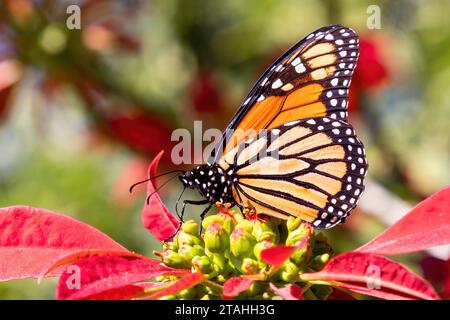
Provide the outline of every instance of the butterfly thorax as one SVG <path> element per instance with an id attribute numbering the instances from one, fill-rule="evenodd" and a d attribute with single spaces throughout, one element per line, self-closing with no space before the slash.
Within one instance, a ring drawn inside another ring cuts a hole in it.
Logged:
<path id="1" fill-rule="evenodd" d="M 185 172 L 179 177 L 185 187 L 197 190 L 201 194 L 209 201 L 212 203 L 218 202 L 229 203 L 235 204 L 235 200 L 233 196 L 232 186 L 236 178 L 232 169 L 226 171 L 216 164 L 205 164 Z"/>

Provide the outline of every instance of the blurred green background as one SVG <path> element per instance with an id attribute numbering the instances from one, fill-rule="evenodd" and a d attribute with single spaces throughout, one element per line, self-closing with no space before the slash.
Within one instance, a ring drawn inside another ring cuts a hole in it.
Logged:
<path id="1" fill-rule="evenodd" d="M 170 160 L 171 134 L 175 128 L 192 128 L 193 120 L 203 120 L 203 129 L 224 127 L 261 72 L 289 47 L 310 32 L 326 24 L 339 23 L 357 30 L 360 37 L 361 55 L 350 91 L 350 119 L 367 148 L 369 163 L 369 185 L 360 206 L 345 225 L 328 232 L 338 251 L 350 250 L 367 241 L 407 211 L 409 207 L 450 183 L 450 38 L 450 1 L 373 1 L 347 0 L 343 1 L 253 0 L 207 1 L 160 0 L 146 1 L 44 1 L 17 0 L 1 2 L 0 10 L 0 206 L 25 205 L 45 208 L 75 217 L 101 230 L 128 248 L 150 256 L 161 245 L 141 226 L 140 213 L 145 197 L 143 191 L 128 194 L 128 186 L 146 177 L 147 165 L 160 149 L 167 150 L 160 172 L 174 167 Z M 52 299 L 55 281 L 47 280 L 39 286 L 33 279 L 0 283 L 0 299 Z M 65 25 L 72 12 L 66 9 L 74 4 L 80 8 L 81 28 L 71 30 Z M 161 190 L 166 202 L 171 209 L 181 188 L 176 182 Z M 402 257 L 414 270 L 420 270 L 420 262 L 424 255 Z M 373 19 L 374 9 L 380 11 L 380 29 L 368 29 L 368 20 Z M 448 259 L 446 248 L 437 253 L 430 253 L 441 259 Z M 192 217 L 199 213 L 191 211 L 187 216 Z"/>

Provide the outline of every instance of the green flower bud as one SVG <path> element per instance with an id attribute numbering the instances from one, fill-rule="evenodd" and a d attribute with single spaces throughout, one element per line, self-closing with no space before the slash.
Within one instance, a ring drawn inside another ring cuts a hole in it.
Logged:
<path id="1" fill-rule="evenodd" d="M 302 223 L 302 219 L 301 218 L 289 217 L 286 224 L 289 232 L 296 230 L 300 225 Z"/>
<path id="2" fill-rule="evenodd" d="M 192 259 L 192 265 L 195 271 L 200 272 L 204 274 L 208 274 L 212 272 L 213 270 L 213 266 L 211 261 L 208 257 L 203 255 L 204 256 L 194 256 Z"/>
<path id="3" fill-rule="evenodd" d="M 185 222 L 184 222 L 181 229 L 184 232 L 191 235 L 197 236 L 199 232 L 199 227 L 197 223 L 193 220 L 189 220 Z"/>
<path id="4" fill-rule="evenodd" d="M 261 296 L 262 299 L 265 300 L 269 300 L 273 299 L 273 293 L 265 292 L 263 292 Z"/>
<path id="5" fill-rule="evenodd" d="M 295 262 L 298 267 L 302 268 L 306 266 L 311 260 L 311 256 L 312 258 L 311 252 L 307 249 L 300 249 L 296 251 L 295 251 L 293 255 L 290 258 L 291 261 Z"/>
<path id="6" fill-rule="evenodd" d="M 277 243 L 279 239 L 279 233 L 276 225 L 273 221 L 272 219 L 268 219 L 264 220 L 258 220 L 254 221 L 253 231 L 252 233 L 256 239 L 257 243 L 262 241 L 267 240 L 273 243 Z"/>
<path id="7" fill-rule="evenodd" d="M 223 219 L 222 227 L 227 233 L 229 235 L 231 234 L 236 225 L 236 220 L 232 217 L 228 215 L 224 216 L 224 221 Z"/>
<path id="8" fill-rule="evenodd" d="M 213 223 L 205 230 L 204 239 L 205 246 L 207 250 L 213 253 L 223 253 L 228 250 L 229 246 L 229 238 L 225 230 L 221 226 L 221 225 L 217 223 Z"/>
<path id="9" fill-rule="evenodd" d="M 324 254 L 315 256 L 310 266 L 314 269 L 317 270 L 321 270 L 329 260 L 331 256 L 327 253 Z"/>
<path id="10" fill-rule="evenodd" d="M 253 227 L 254 227 L 253 221 L 245 220 L 240 220 L 242 221 L 238 222 L 235 228 L 236 229 L 241 229 L 250 233 L 253 231 Z"/>
<path id="11" fill-rule="evenodd" d="M 191 288 L 190 288 L 182 290 L 176 294 L 180 297 L 178 298 L 190 300 L 194 299 L 197 296 L 197 292 L 195 287 Z"/>
<path id="12" fill-rule="evenodd" d="M 228 203 L 226 204 L 218 203 L 216 204 L 219 209 L 219 214 L 215 215 L 218 217 L 223 220 L 216 220 L 217 218 L 214 219 L 214 222 L 217 222 L 222 225 L 222 228 L 230 235 L 235 226 L 237 222 L 236 217 L 240 217 L 240 215 L 236 215 L 234 210 L 230 210 L 230 204 Z M 204 226 L 206 226 L 211 223 L 208 220 Z"/>
<path id="13" fill-rule="evenodd" d="M 216 279 L 218 283 L 222 284 L 226 282 L 227 278 L 223 275 L 219 274 Z"/>
<path id="14" fill-rule="evenodd" d="M 180 248 L 183 245 L 188 245 L 192 246 L 194 245 L 198 245 L 202 244 L 202 242 L 200 238 L 196 235 L 194 235 L 187 233 L 183 231 L 181 231 L 177 234 L 176 239 L 177 243 Z"/>
<path id="15" fill-rule="evenodd" d="M 163 245 L 163 249 L 166 250 L 176 251 L 178 250 L 178 246 L 176 242 L 172 241 L 170 242 L 165 242 Z"/>
<path id="16" fill-rule="evenodd" d="M 240 228 L 236 228 L 232 233 L 230 237 L 230 244 L 231 252 L 235 257 L 240 258 L 249 257 L 253 257 L 253 250 L 256 244 L 256 240 L 254 236 L 249 232 L 244 229 Z"/>
<path id="17" fill-rule="evenodd" d="M 280 273 L 280 277 L 283 281 L 290 282 L 294 282 L 298 281 L 298 277 L 299 269 L 296 264 L 290 261 L 288 261 L 283 265 L 282 270 Z"/>
<path id="18" fill-rule="evenodd" d="M 214 264 L 214 270 L 219 274 L 224 274 L 229 272 L 230 270 L 230 266 L 228 260 L 229 259 L 222 254 L 211 253 L 209 256 L 212 260 Z"/>
<path id="19" fill-rule="evenodd" d="M 301 242 L 310 242 L 311 238 L 313 240 L 314 230 L 310 224 L 305 222 L 299 223 L 298 222 L 299 217 L 298 219 L 297 217 L 294 221 L 290 220 L 288 220 L 288 228 L 289 232 L 288 236 L 286 240 L 286 245 L 290 245 L 294 246 L 299 244 Z M 289 221 L 293 221 L 290 224 Z M 292 228 L 295 227 L 296 225 L 296 228 Z"/>
<path id="20" fill-rule="evenodd" d="M 224 216 L 215 214 L 217 215 L 211 215 L 204 218 L 202 222 L 202 226 L 204 230 L 207 230 L 211 224 L 217 224 L 222 225 L 224 220 Z"/>
<path id="21" fill-rule="evenodd" d="M 190 262 L 194 256 L 201 256 L 205 254 L 204 250 L 202 246 L 198 245 L 190 246 L 185 244 L 183 245 L 182 245 L 178 251 L 178 252 L 185 260 Z"/>
<path id="22" fill-rule="evenodd" d="M 290 274 L 297 275 L 299 271 L 299 270 L 296 264 L 292 262 L 288 261 L 287 261 L 284 267 L 284 270 Z"/>
<path id="23" fill-rule="evenodd" d="M 260 265 L 259 262 L 253 259 L 249 258 L 244 258 L 241 268 L 241 271 L 245 274 L 254 274 L 258 273 L 260 269 Z"/>
<path id="24" fill-rule="evenodd" d="M 236 224 L 238 224 L 243 221 L 249 221 L 242 215 L 244 214 L 235 214 L 233 217 L 236 222 Z"/>
<path id="25" fill-rule="evenodd" d="M 320 261 L 324 264 L 328 262 L 330 258 L 330 256 L 327 252 L 326 254 L 322 254 L 320 257 Z"/>
<path id="26" fill-rule="evenodd" d="M 314 230 L 310 224 L 305 222 L 298 223 L 298 218 L 288 221 L 289 225 L 288 226 L 289 232 L 288 236 L 286 240 L 286 244 L 296 246 L 301 245 L 299 249 L 294 252 L 290 259 L 296 263 L 300 267 L 304 266 L 308 264 L 312 257 L 312 247 L 314 240 Z"/>
<path id="27" fill-rule="evenodd" d="M 176 252 L 170 251 L 164 251 L 163 254 L 162 260 L 165 265 L 175 268 L 186 268 L 189 266 L 188 265 L 185 260 L 181 255 Z"/>

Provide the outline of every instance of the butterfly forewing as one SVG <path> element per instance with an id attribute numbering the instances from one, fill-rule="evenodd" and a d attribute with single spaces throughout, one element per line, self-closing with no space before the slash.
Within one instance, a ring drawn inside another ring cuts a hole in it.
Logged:
<path id="1" fill-rule="evenodd" d="M 245 132 L 250 130 L 254 133 L 262 129 L 270 129 L 292 121 L 317 117 L 327 116 L 333 119 L 347 120 L 348 90 L 354 68 L 355 69 L 358 56 L 358 39 L 356 34 L 353 30 L 337 25 L 332 25 L 317 30 L 307 36 L 291 48 L 271 66 L 267 70 L 254 86 L 233 118 L 225 131 L 216 151 L 224 148 L 224 153 L 216 152 L 215 158 L 216 162 L 224 154 L 252 136 L 250 135 L 238 136 L 235 132 Z"/>
<path id="2" fill-rule="evenodd" d="M 234 168 L 236 173 L 235 192 L 242 206 L 255 208 L 258 212 L 282 218 L 293 216 L 300 217 L 304 220 L 310 222 L 318 229 L 329 228 L 344 220 L 350 210 L 354 208 L 364 188 L 364 179 L 367 169 L 367 163 L 363 146 L 356 136 L 352 126 L 346 122 L 328 117 L 317 117 L 311 119 L 291 122 L 268 130 L 264 136 L 251 139 L 234 149 L 233 163 L 225 163 Z M 251 147 L 256 151 L 250 152 Z"/>

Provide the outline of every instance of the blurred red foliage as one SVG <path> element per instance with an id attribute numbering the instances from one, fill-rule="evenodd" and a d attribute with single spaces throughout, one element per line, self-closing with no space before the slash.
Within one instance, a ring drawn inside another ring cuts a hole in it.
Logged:
<path id="1" fill-rule="evenodd" d="M 391 72 L 385 59 L 386 55 L 385 51 L 390 50 L 386 47 L 389 40 L 388 36 L 384 34 L 373 34 L 369 33 L 361 37 L 359 43 L 360 53 L 357 66 L 355 70 L 349 92 L 349 112 L 358 112 L 360 107 L 360 98 L 366 91 L 379 89 L 388 82 L 391 75 Z"/>
<path id="2" fill-rule="evenodd" d="M 191 100 L 195 110 L 198 112 L 215 113 L 221 112 L 223 108 L 223 100 L 221 91 L 211 72 L 210 71 L 202 70 L 197 73 L 192 83 L 191 96 Z"/>

